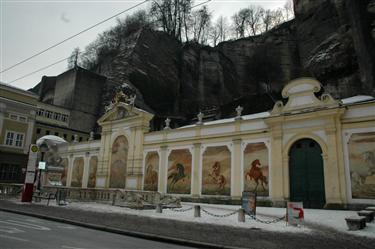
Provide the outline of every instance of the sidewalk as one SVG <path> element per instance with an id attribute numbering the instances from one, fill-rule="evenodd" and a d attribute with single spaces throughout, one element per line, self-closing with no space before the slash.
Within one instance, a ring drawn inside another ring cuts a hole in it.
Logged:
<path id="1" fill-rule="evenodd" d="M 135 210 L 96 203 L 81 203 L 75 202 L 65 206 L 56 206 L 53 201 L 49 207 L 42 203 L 35 204 L 21 203 L 17 200 L 0 201 L 0 210 L 4 210 L 32 215 L 103 230 L 136 236 L 151 239 L 174 242 L 197 247 L 235 248 L 235 247 L 256 249 L 261 248 L 328 248 L 371 248 L 375 241 L 375 223 L 370 224 L 365 230 L 348 233 L 344 219 L 355 212 L 347 211 L 305 210 L 306 225 L 301 228 L 286 226 L 285 221 L 272 224 L 259 223 L 247 218 L 245 223 L 237 222 L 237 214 L 225 218 L 208 216 L 204 211 L 201 218 L 193 218 L 193 210 L 178 212 L 164 209 L 162 214 L 158 214 L 153 210 Z M 257 209 L 257 218 L 264 220 L 272 220 L 285 214 L 285 209 L 275 208 L 261 208 Z M 227 214 L 237 210 L 240 206 L 230 206 L 201 204 L 202 208 L 212 214 L 220 215 Z M 193 204 L 184 202 L 182 210 L 189 209 Z"/>

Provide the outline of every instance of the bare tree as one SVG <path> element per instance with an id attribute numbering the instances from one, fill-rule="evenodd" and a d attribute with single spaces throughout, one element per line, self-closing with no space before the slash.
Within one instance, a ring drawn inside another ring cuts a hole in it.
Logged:
<path id="1" fill-rule="evenodd" d="M 186 24 L 188 17 L 191 12 L 191 6 L 193 2 L 192 0 L 153 0 L 152 2 L 150 14 L 154 17 L 159 24 L 163 31 L 181 40 L 182 40 L 182 30 L 184 27 L 186 33 L 188 29 Z"/>
<path id="2" fill-rule="evenodd" d="M 207 35 L 211 20 L 211 13 L 209 13 L 207 6 L 203 6 L 201 9 L 192 12 L 192 24 L 191 22 L 192 28 L 192 32 L 193 40 L 197 42 L 202 42 L 204 44 L 207 39 Z"/>
<path id="3" fill-rule="evenodd" d="M 208 33 L 210 43 L 214 46 L 215 46 L 219 43 L 225 41 L 229 36 L 229 25 L 226 18 L 222 16 L 220 16 L 216 21 L 216 22 L 211 25 L 210 24 L 209 31 L 209 35 Z"/>
<path id="4" fill-rule="evenodd" d="M 286 0 L 286 4 L 285 2 L 284 7 L 285 16 L 286 20 L 289 20 L 293 18 L 294 16 L 293 0 Z"/>
<path id="5" fill-rule="evenodd" d="M 249 19 L 250 11 L 250 9 L 248 8 L 246 8 L 242 9 L 233 15 L 232 17 L 234 28 L 236 32 L 236 36 L 240 38 L 243 38 L 245 35 L 246 26 Z"/>
<path id="6" fill-rule="evenodd" d="M 268 9 L 268 10 L 263 11 L 262 16 L 261 16 L 263 24 L 263 28 L 264 32 L 266 32 L 270 29 L 272 28 L 273 20 L 274 16 L 273 18 L 273 13 L 272 11 Z"/>
<path id="7" fill-rule="evenodd" d="M 69 58 L 68 59 L 68 64 L 67 68 L 70 69 L 75 67 L 79 65 L 80 64 L 79 59 L 80 61 L 80 52 L 81 54 L 79 47 L 76 47 L 72 52 Z"/>
<path id="8" fill-rule="evenodd" d="M 219 36 L 219 42 L 223 42 L 223 41 L 227 40 L 228 37 L 229 27 L 228 21 L 226 17 L 221 16 L 217 19 L 216 24 L 216 26 L 218 30 Z"/>
<path id="9" fill-rule="evenodd" d="M 272 28 L 277 26 L 286 21 L 287 20 L 285 14 L 284 16 L 284 12 L 282 8 L 278 8 L 278 9 L 272 11 Z"/>
<path id="10" fill-rule="evenodd" d="M 246 22 L 250 30 L 249 33 L 249 35 L 257 35 L 261 30 L 261 19 L 264 12 L 264 10 L 262 7 L 253 5 L 248 8 L 248 10 L 249 12 L 247 21 Z"/>

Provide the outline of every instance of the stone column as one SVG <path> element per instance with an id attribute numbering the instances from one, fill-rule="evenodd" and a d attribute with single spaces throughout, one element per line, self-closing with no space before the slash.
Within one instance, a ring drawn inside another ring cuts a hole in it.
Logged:
<path id="1" fill-rule="evenodd" d="M 282 131 L 281 124 L 276 126 L 272 127 L 271 133 L 272 137 L 271 142 L 271 148 L 269 148 L 272 152 L 270 160 L 271 164 L 270 170 L 269 175 L 270 173 L 270 181 L 272 181 L 270 191 L 269 191 L 271 199 L 275 205 L 283 205 L 286 197 L 289 196 L 289 191 L 288 168 L 288 158 L 283 158 L 283 152 Z M 284 155 L 288 155 L 285 152 Z"/>
<path id="2" fill-rule="evenodd" d="M 73 167 L 74 159 L 73 155 L 70 155 L 68 159 L 68 168 L 67 179 L 66 186 L 69 187 L 71 186 L 72 176 Z"/>
<path id="3" fill-rule="evenodd" d="M 98 159 L 98 165 L 97 176 L 96 185 L 99 189 L 100 188 L 108 187 L 109 183 L 109 168 L 111 152 L 111 132 L 108 130 L 103 128 L 101 143 Z"/>
<path id="4" fill-rule="evenodd" d="M 82 188 L 87 188 L 88 182 L 89 173 L 90 167 L 89 163 L 90 161 L 90 153 L 88 152 L 85 153 L 84 162 L 84 167 L 82 183 Z"/>
<path id="5" fill-rule="evenodd" d="M 167 172 L 168 163 L 167 152 L 167 146 L 161 146 L 161 164 L 159 168 L 159 174 L 160 174 L 159 178 L 160 180 L 158 184 L 158 191 L 161 193 L 166 193 L 167 189 L 166 190 Z"/>
<path id="6" fill-rule="evenodd" d="M 192 163 L 192 188 L 191 192 L 193 197 L 199 197 L 200 195 L 200 189 L 201 183 L 200 174 L 200 170 L 199 168 L 201 160 L 201 143 L 195 143 L 194 145 L 193 156 L 194 160 Z"/>
<path id="7" fill-rule="evenodd" d="M 324 171 L 324 175 L 326 195 L 326 203 L 328 204 L 332 203 L 333 204 L 342 204 L 341 195 L 341 191 L 339 182 L 340 176 L 338 166 L 337 147 L 336 132 L 336 128 L 332 126 L 328 126 L 330 127 L 326 127 L 327 141 L 328 156 L 328 160 L 325 160 Z"/>
<path id="8" fill-rule="evenodd" d="M 242 149 L 241 144 L 242 140 L 240 139 L 237 139 L 233 140 L 233 148 L 232 155 L 233 159 L 232 161 L 233 163 L 231 167 L 231 194 L 232 198 L 239 199 L 241 198 L 242 194 L 241 192 L 242 188 L 241 184 L 242 182 L 242 175 L 243 175 L 241 171 L 242 167 L 241 168 Z"/>
<path id="9" fill-rule="evenodd" d="M 341 193 L 341 199 L 343 203 L 347 203 L 347 198 L 348 200 L 347 193 L 347 189 L 346 174 L 344 158 L 344 147 L 345 145 L 342 138 L 342 127 L 341 123 L 340 118 L 336 118 L 336 128 L 337 126 L 336 133 L 336 139 L 338 151 L 337 150 L 338 161 L 339 181 Z"/>

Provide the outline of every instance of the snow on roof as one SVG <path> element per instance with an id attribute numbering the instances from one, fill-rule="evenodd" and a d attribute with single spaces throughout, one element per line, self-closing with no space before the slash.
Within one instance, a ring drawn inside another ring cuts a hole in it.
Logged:
<path id="1" fill-rule="evenodd" d="M 270 113 L 268 112 L 261 112 L 263 113 L 258 113 L 247 115 L 242 116 L 242 119 L 245 120 L 249 120 L 268 117 L 270 116 Z M 221 119 L 213 121 L 211 121 L 203 123 L 204 126 L 217 124 L 221 124 L 233 122 L 235 121 L 235 118 L 229 118 L 227 119 Z M 189 125 L 178 128 L 179 129 L 195 127 L 197 125 L 195 124 L 191 124 L 193 125 Z"/>
<path id="2" fill-rule="evenodd" d="M 349 104 L 361 102 L 367 101 L 374 100 L 374 97 L 370 96 L 362 95 L 359 95 L 355 96 L 347 98 L 341 100 L 343 104 Z"/>
<path id="3" fill-rule="evenodd" d="M 260 118 L 265 118 L 270 116 L 270 112 L 263 112 L 261 113 L 257 113 L 243 116 L 241 117 L 245 120 L 248 120 Z"/>

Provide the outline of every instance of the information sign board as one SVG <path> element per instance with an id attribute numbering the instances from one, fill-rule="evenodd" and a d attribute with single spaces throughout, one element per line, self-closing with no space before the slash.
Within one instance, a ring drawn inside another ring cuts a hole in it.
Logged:
<path id="1" fill-rule="evenodd" d="M 243 191 L 242 194 L 242 207 L 245 211 L 248 214 L 256 216 L 256 198 L 257 196 L 255 192 L 245 191 Z"/>
<path id="2" fill-rule="evenodd" d="M 287 205 L 287 221 L 289 225 L 293 225 L 295 226 L 302 225 L 303 221 L 304 221 L 304 217 L 303 202 L 288 202 Z"/>

